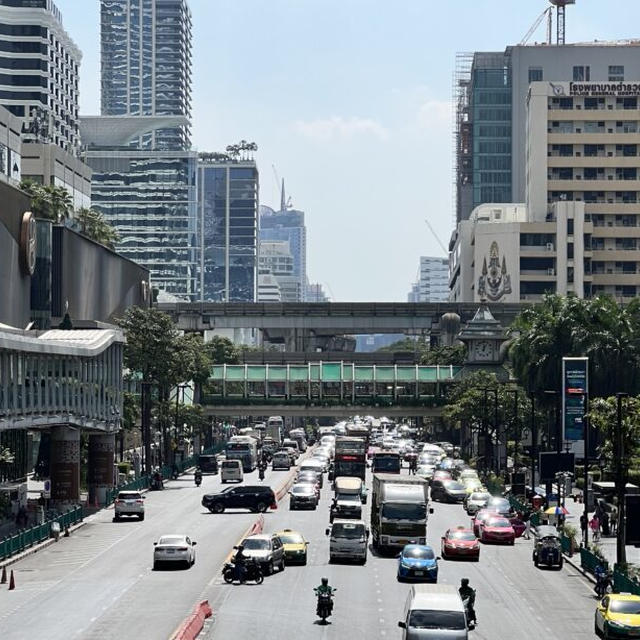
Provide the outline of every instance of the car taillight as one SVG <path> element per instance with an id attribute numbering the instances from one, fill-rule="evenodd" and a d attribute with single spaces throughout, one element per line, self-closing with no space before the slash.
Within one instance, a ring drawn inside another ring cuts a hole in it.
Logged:
<path id="1" fill-rule="evenodd" d="M 135 501 L 137 502 L 135 503 L 139 504 L 143 504 L 143 500 L 141 499 L 139 499 Z"/>
<path id="2" fill-rule="evenodd" d="M 273 502 L 270 507 L 272 510 L 276 510 L 278 507 L 277 503 L 275 502 Z"/>
<path id="3" fill-rule="evenodd" d="M 180 551 L 186 551 L 189 549 L 186 547 L 178 547 L 177 550 Z"/>

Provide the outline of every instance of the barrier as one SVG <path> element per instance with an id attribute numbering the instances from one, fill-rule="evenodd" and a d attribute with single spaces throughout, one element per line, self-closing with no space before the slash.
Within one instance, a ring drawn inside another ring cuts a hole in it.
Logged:
<path id="1" fill-rule="evenodd" d="M 605 560 L 603 560 L 598 556 L 588 549 L 582 547 L 580 550 L 580 562 L 582 569 L 592 574 L 594 573 L 596 567 L 601 564 L 608 570 L 608 562 Z"/>
<path id="2" fill-rule="evenodd" d="M 616 567 L 613 572 L 613 591 L 619 593 L 621 592 L 630 593 L 634 595 L 640 595 L 640 584 L 634 579 L 629 577 L 625 572 L 621 571 Z"/>
<path id="3" fill-rule="evenodd" d="M 0 560 L 3 560 L 24 550 L 49 538 L 53 522 L 58 524 L 61 531 L 83 519 L 83 510 L 81 506 L 76 506 L 63 514 L 47 520 L 41 524 L 25 529 L 20 530 L 13 535 L 4 538 L 0 543 Z"/>
<path id="4" fill-rule="evenodd" d="M 212 616 L 212 610 L 207 600 L 204 600 L 196 605 L 193 612 L 182 624 L 173 636 L 171 640 L 195 640 L 202 630 L 206 619 Z"/>

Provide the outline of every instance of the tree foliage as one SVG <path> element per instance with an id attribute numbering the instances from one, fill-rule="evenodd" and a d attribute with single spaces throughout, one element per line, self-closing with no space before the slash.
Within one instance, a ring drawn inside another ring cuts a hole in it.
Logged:
<path id="1" fill-rule="evenodd" d="M 33 214 L 37 217 L 59 223 L 70 217 L 73 211 L 73 203 L 70 194 L 64 187 L 51 185 L 43 185 L 31 180 L 26 179 L 20 182 L 20 188 L 31 197 L 31 207 Z"/>
<path id="2" fill-rule="evenodd" d="M 239 363 L 240 351 L 232 341 L 227 338 L 219 336 L 214 336 L 212 340 L 204 344 L 212 364 L 235 364 Z"/>
<path id="3" fill-rule="evenodd" d="M 84 207 L 77 210 L 75 216 L 76 226 L 81 233 L 91 239 L 113 250 L 120 238 L 113 226 L 105 219 L 101 212 L 91 208 Z"/>
<path id="4" fill-rule="evenodd" d="M 417 354 L 420 364 L 427 365 L 462 365 L 464 361 L 466 353 L 466 347 L 462 344 L 458 344 L 451 346 L 431 346 L 429 340 L 423 337 L 414 338 L 406 337 L 391 344 L 376 350 L 379 352 L 412 352 Z"/>
<path id="5" fill-rule="evenodd" d="M 10 464 L 14 462 L 15 457 L 9 448 L 4 447 L 0 447 L 0 464 L 4 463 L 6 464 Z"/>
<path id="6" fill-rule="evenodd" d="M 590 365 L 590 391 L 593 396 L 606 397 L 621 391 L 637 394 L 640 390 L 640 300 L 636 299 L 624 306 L 607 296 L 586 300 L 572 296 L 546 295 L 540 304 L 522 311 L 510 329 L 511 334 L 515 336 L 510 348 L 510 354 L 516 376 L 527 389 L 539 395 L 546 390 L 559 390 L 561 386 L 561 366 L 563 357 L 588 356 Z"/>

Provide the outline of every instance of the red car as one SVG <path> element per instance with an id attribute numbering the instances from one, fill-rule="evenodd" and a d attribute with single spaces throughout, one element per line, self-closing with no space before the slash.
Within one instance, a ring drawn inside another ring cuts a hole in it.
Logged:
<path id="1" fill-rule="evenodd" d="M 494 542 L 507 543 L 511 545 L 515 544 L 515 532 L 513 527 L 508 519 L 495 514 L 480 525 L 480 540 L 483 542 Z"/>
<path id="2" fill-rule="evenodd" d="M 480 553 L 480 546 L 477 538 L 470 528 L 460 526 L 455 528 L 449 529 L 441 539 L 441 555 L 443 559 L 449 559 L 453 557 L 468 557 L 478 561 Z"/>
<path id="3" fill-rule="evenodd" d="M 515 537 L 517 538 L 522 536 L 526 528 L 526 523 L 517 517 L 509 518 L 511 524 L 515 532 Z"/>
<path id="4" fill-rule="evenodd" d="M 471 520 L 473 532 L 479 539 L 480 535 L 480 528 L 482 524 L 490 518 L 497 515 L 494 510 L 486 509 L 480 509 Z"/>

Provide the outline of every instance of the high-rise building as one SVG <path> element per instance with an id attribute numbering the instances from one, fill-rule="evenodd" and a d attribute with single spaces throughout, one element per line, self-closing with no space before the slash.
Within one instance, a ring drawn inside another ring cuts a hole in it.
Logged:
<path id="1" fill-rule="evenodd" d="M 281 203 L 279 211 L 275 211 L 271 208 L 266 206 L 260 206 L 260 224 L 259 237 L 261 242 L 287 242 L 293 259 L 293 274 L 297 279 L 299 284 L 298 288 L 300 297 L 296 301 L 302 301 L 306 299 L 307 272 L 307 256 L 305 216 L 304 212 L 288 208 L 285 193 L 283 180 L 281 191 Z"/>
<path id="2" fill-rule="evenodd" d="M 408 297 L 408 302 L 436 302 L 447 301 L 449 298 L 449 258 L 426 256 L 421 256 L 420 261 L 419 280 L 413 284 Z"/>
<path id="3" fill-rule="evenodd" d="M 257 302 L 281 302 L 282 300 L 280 286 L 276 277 L 272 274 L 270 270 L 258 268 Z"/>
<path id="4" fill-rule="evenodd" d="M 178 151 L 190 149 L 192 20 L 187 0 L 101 0 L 101 115 L 132 116 L 184 116 L 185 124 L 153 130 L 144 134 L 136 146 L 145 149 Z"/>
<path id="5" fill-rule="evenodd" d="M 322 303 L 330 301 L 329 297 L 324 290 L 322 283 L 312 283 L 307 285 L 307 297 L 306 301 L 309 302 Z"/>
<path id="6" fill-rule="evenodd" d="M 257 241 L 259 178 L 256 162 L 250 159 L 232 159 L 222 154 L 222 159 L 216 159 L 216 154 L 201 154 L 198 166 L 198 215 L 201 227 L 200 235 L 201 255 L 200 274 L 200 299 L 204 301 L 251 302 L 256 300 L 257 277 Z"/>
<path id="7" fill-rule="evenodd" d="M 456 222 L 468 219 L 472 210 L 483 203 L 524 202 L 526 188 L 525 153 L 527 111 L 527 96 L 530 83 L 535 81 L 616 82 L 640 77 L 640 41 L 597 42 L 560 45 L 522 45 L 507 47 L 504 52 L 476 52 L 472 54 L 459 54 L 456 61 L 455 92 L 456 113 L 455 132 L 456 139 L 455 150 Z"/>
<path id="8" fill-rule="evenodd" d="M 63 27 L 61 15 L 53 0 L 0 0 L 0 69 L 0 103 L 15 115 L 23 119 L 23 140 L 29 142 L 52 143 L 74 154 L 79 144 L 78 79 L 81 52 Z"/>
<path id="9" fill-rule="evenodd" d="M 259 244 L 259 269 L 271 272 L 279 285 L 282 302 L 299 302 L 302 298 L 299 279 L 294 272 L 294 258 L 290 250 L 289 242 L 285 241 L 272 242 L 262 241 Z"/>

